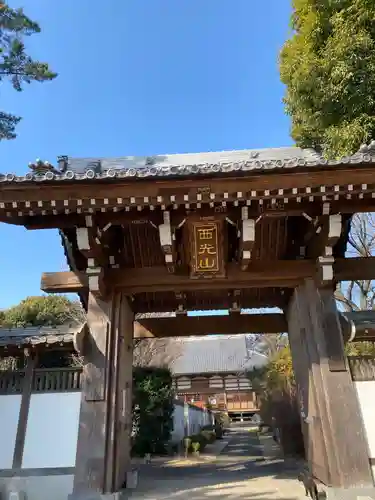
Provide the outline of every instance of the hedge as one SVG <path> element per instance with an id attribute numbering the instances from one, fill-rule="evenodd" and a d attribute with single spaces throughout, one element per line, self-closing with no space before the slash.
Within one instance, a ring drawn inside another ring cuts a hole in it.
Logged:
<path id="1" fill-rule="evenodd" d="M 188 444 L 188 452 L 194 452 L 194 446 L 193 448 L 194 443 L 199 443 L 199 452 L 203 451 L 207 445 L 213 443 L 216 439 L 216 435 L 215 431 L 211 429 L 206 429 L 213 426 L 204 426 L 201 431 L 197 434 L 185 437 L 182 443 L 184 448 L 186 449 L 186 444 Z"/>
<path id="2" fill-rule="evenodd" d="M 133 367 L 133 443 L 132 450 L 134 455 L 143 456 L 147 453 L 156 454 L 163 454 L 167 452 L 167 448 L 173 427 L 174 396 L 172 386 L 172 379 L 171 372 L 167 369 L 163 368 L 141 367 Z"/>

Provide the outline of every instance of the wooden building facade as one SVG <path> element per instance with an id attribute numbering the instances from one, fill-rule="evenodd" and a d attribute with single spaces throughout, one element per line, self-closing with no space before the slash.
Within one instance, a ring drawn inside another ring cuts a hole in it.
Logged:
<path id="1" fill-rule="evenodd" d="M 248 374 L 253 368 L 259 368 L 265 365 L 267 361 L 267 357 L 256 352 L 252 352 L 248 349 L 247 340 L 245 334 L 235 336 L 213 336 L 187 339 L 182 342 L 182 353 L 170 364 L 174 377 L 174 386 L 179 399 L 185 402 L 226 412 L 230 418 L 237 420 L 248 418 L 259 410 L 257 394 L 252 390 L 251 384 Z"/>
<path id="2" fill-rule="evenodd" d="M 288 331 L 301 401 L 306 449 L 312 473 L 327 485 L 344 488 L 373 487 L 366 437 L 355 391 L 344 353 L 343 332 L 348 323 L 342 324 L 333 294 L 337 281 L 375 279 L 375 257 L 345 258 L 352 215 L 356 212 L 372 212 L 375 206 L 375 141 L 348 158 L 328 162 L 317 151 L 287 148 L 147 157 L 73 159 L 62 155 L 55 165 L 37 160 L 22 177 L 9 173 L 0 175 L 0 221 L 24 226 L 30 230 L 59 228 L 70 271 L 43 274 L 41 288 L 47 292 L 78 292 L 87 310 L 88 327 L 76 339 L 76 347 L 84 356 L 83 385 L 73 499 L 113 493 L 120 489 L 130 468 L 131 392 L 132 342 L 136 315 L 145 313 L 176 312 L 175 318 L 148 318 L 139 320 L 151 336 Z M 189 317 L 187 310 L 226 309 L 230 313 L 218 321 L 209 317 Z M 272 316 L 241 314 L 244 309 L 278 307 L 282 312 Z M 348 422 L 354 432 L 348 433 Z"/>

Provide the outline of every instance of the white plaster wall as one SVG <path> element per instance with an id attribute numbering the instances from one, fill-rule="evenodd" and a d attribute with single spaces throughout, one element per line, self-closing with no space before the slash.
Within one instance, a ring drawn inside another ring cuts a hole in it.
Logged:
<path id="1" fill-rule="evenodd" d="M 12 468 L 13 457 L 18 423 L 21 400 L 21 395 L 5 395 L 0 397 L 0 469 L 7 469 Z"/>
<path id="2" fill-rule="evenodd" d="M 187 419 L 187 433 L 190 435 L 198 433 L 202 427 L 213 423 L 213 419 L 211 414 L 208 411 L 188 405 L 185 406 L 176 404 L 174 408 L 173 419 L 173 431 L 171 437 L 171 443 L 180 443 L 185 436 L 185 415 L 186 409 L 188 410 Z"/>
<path id="3" fill-rule="evenodd" d="M 375 386 L 375 381 L 364 381 L 362 382 L 355 382 L 355 386 L 357 391 L 358 396 L 363 419 L 368 442 L 370 459 L 375 459 Z M 372 468 L 374 479 L 375 477 L 375 464 Z"/>
<path id="4" fill-rule="evenodd" d="M 81 396 L 81 392 L 72 392 L 70 393 L 58 393 L 32 394 L 31 399 L 26 434 L 22 468 L 70 467 L 75 467 L 76 450 L 78 433 L 79 416 Z"/>
<path id="5" fill-rule="evenodd" d="M 171 434 L 171 439 L 169 440 L 173 443 L 179 443 L 184 437 L 184 406 L 182 405 L 175 405 L 174 407 L 173 420 L 173 430 Z"/>
<path id="6" fill-rule="evenodd" d="M 27 500 L 67 500 L 68 496 L 72 493 L 74 476 L 72 475 L 57 475 L 53 476 L 32 476 L 26 477 L 0 478 L 0 493 L 5 496 L 8 492 L 17 491 L 25 492 Z"/>
<path id="7" fill-rule="evenodd" d="M 200 408 L 189 406 L 189 418 L 190 434 L 194 434 L 198 433 L 203 426 L 211 424 L 212 420 L 208 411 L 201 410 Z"/>

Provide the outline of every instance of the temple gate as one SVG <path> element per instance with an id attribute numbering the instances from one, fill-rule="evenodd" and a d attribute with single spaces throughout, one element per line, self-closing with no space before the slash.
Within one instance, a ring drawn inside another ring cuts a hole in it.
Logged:
<path id="1" fill-rule="evenodd" d="M 164 156 L 144 158 L 89 159 L 59 158 L 56 166 L 37 160 L 25 176 L 0 175 L 0 221 L 23 226 L 30 230 L 54 228 L 59 230 L 70 271 L 43 274 L 41 289 L 50 293 L 77 292 L 87 310 L 87 327 L 76 339 L 76 346 L 85 359 L 79 433 L 73 499 L 113 494 L 123 488 L 130 465 L 132 350 L 135 317 L 145 327 L 144 334 L 156 336 L 201 335 L 213 333 L 268 333 L 288 331 L 301 401 L 304 434 L 307 454 L 312 474 L 327 485 L 339 488 L 371 488 L 373 484 L 366 438 L 357 398 L 344 353 L 344 341 L 350 334 L 347 322 L 338 313 L 333 294 L 337 281 L 375 278 L 375 257 L 344 258 L 353 213 L 375 211 L 375 148 L 368 146 L 350 158 L 329 162 L 314 151 L 289 148 Z M 228 316 L 188 317 L 187 311 L 228 309 Z M 245 308 L 280 308 L 280 314 L 240 314 Z M 142 318 L 142 313 L 175 312 L 175 317 Z"/>

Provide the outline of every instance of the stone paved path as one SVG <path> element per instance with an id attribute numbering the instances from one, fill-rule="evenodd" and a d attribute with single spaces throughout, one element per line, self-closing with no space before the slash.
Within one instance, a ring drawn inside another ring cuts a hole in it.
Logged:
<path id="1" fill-rule="evenodd" d="M 256 435 L 245 428 L 231 429 L 229 437 L 229 444 L 217 458 L 206 463 L 193 464 L 189 462 L 184 466 L 183 461 L 177 466 L 175 461 L 172 465 L 160 463 L 144 466 L 140 471 L 139 488 L 129 496 L 134 500 L 165 500 L 169 499 L 184 500 L 216 500 L 233 499 L 272 500 L 276 499 L 291 500 L 301 500 L 305 498 L 303 486 L 296 480 L 296 468 L 288 467 L 281 459 L 268 457 L 264 459 L 261 445 Z"/>

